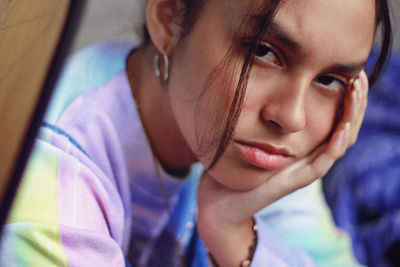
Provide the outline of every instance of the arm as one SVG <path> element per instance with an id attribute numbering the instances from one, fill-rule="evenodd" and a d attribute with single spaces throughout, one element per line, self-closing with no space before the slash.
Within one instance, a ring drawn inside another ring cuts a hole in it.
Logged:
<path id="1" fill-rule="evenodd" d="M 284 196 L 311 183 L 326 173 L 335 161 L 345 153 L 346 149 L 355 142 L 363 119 L 367 101 L 368 84 L 366 74 L 362 72 L 359 79 L 355 82 L 354 87 L 346 93 L 344 100 L 344 108 L 343 115 L 331 137 L 326 143 L 320 145 L 310 154 L 289 166 L 273 176 L 262 185 L 251 191 L 237 192 L 223 187 L 207 174 L 203 176 L 198 192 L 199 212 L 198 226 L 200 235 L 211 252 L 221 266 L 238 266 L 242 260 L 246 259 L 248 249 L 251 245 L 252 240 L 251 221 L 253 214 Z"/>
<path id="2" fill-rule="evenodd" d="M 121 249 L 123 221 L 117 217 L 123 218 L 123 209 L 117 193 L 110 184 L 104 183 L 88 168 L 82 164 L 77 159 L 42 141 L 37 141 L 35 148 L 26 170 L 6 226 L 5 225 L 0 254 L 0 261 L 7 266 L 19 266 L 23 265 L 36 266 L 75 266 L 80 265 L 97 266 L 125 266 L 123 253 Z"/>

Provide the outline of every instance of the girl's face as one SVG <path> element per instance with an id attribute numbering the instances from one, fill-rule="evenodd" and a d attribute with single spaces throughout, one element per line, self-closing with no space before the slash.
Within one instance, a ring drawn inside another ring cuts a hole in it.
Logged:
<path id="1" fill-rule="evenodd" d="M 363 68 L 372 44 L 375 27 L 375 0 L 288 0 L 283 2 L 273 22 L 261 39 L 261 44 L 255 54 L 255 61 L 248 82 L 244 103 L 233 137 L 224 154 L 210 172 L 211 176 L 226 187 L 239 190 L 248 190 L 256 187 L 267 180 L 270 176 L 291 163 L 305 156 L 327 139 L 334 126 L 344 88 Z M 189 147 L 202 163 L 207 167 L 211 162 L 220 138 L 221 130 L 225 123 L 221 119 L 228 113 L 228 109 L 234 95 L 249 38 L 244 32 L 239 38 L 241 47 L 226 64 L 219 67 L 235 37 L 248 7 L 255 0 L 207 0 L 188 36 L 178 44 L 173 54 L 168 91 L 175 118 L 182 133 Z"/>

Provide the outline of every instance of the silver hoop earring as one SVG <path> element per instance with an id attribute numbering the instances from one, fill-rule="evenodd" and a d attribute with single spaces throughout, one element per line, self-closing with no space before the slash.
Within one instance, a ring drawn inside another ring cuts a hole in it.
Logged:
<path id="1" fill-rule="evenodd" d="M 168 56 L 164 53 L 161 54 L 162 57 L 159 56 L 161 55 L 157 53 L 154 58 L 154 70 L 155 74 L 161 83 L 165 83 L 168 79 L 169 75 L 169 61 Z M 160 58 L 162 58 L 164 71 L 161 74 L 160 65 Z"/>

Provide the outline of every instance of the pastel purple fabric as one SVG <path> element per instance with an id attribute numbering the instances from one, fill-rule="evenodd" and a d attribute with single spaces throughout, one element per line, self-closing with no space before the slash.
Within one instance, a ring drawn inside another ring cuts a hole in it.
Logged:
<path id="1" fill-rule="evenodd" d="M 174 234 L 171 230 L 171 219 L 166 209 L 157 178 L 152 153 L 135 106 L 125 69 L 125 60 L 133 44 L 107 43 L 97 45 L 78 54 L 70 60 L 59 82 L 54 98 L 42 127 L 9 219 L 4 231 L 0 253 L 0 264 L 4 266 L 178 266 L 178 252 L 174 245 Z M 177 228 L 177 237 L 181 243 L 185 257 L 191 266 L 209 266 L 207 252 L 196 232 L 196 188 L 203 167 L 195 163 L 188 176 L 183 179 L 170 176 L 160 168 L 163 182 Z M 259 228 L 259 242 L 251 266 L 314 266 L 313 260 L 304 251 L 287 244 L 268 228 L 261 217 L 256 217 Z"/>

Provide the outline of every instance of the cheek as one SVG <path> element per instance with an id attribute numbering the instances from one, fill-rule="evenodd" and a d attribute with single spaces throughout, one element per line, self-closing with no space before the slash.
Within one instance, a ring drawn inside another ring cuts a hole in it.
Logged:
<path id="1" fill-rule="evenodd" d="M 177 63 L 175 73 L 178 75 L 171 75 L 171 79 L 169 85 L 169 96 L 174 116 L 181 131 L 188 144 L 197 156 L 201 155 L 209 158 L 213 156 L 215 150 L 219 143 L 225 124 L 225 119 L 236 88 L 235 80 L 231 72 L 226 66 L 220 69 L 216 67 L 220 62 L 220 58 L 207 54 L 200 57 L 182 57 Z M 191 63 L 196 62 L 196 64 Z"/>
<path id="2" fill-rule="evenodd" d="M 317 112 L 315 109 L 308 111 L 307 126 L 307 133 L 309 142 L 310 150 L 314 149 L 318 145 L 324 141 L 325 141 L 332 131 L 333 127 L 334 127 L 337 116 L 337 103 L 332 104 L 334 103 L 324 105 L 318 105 Z"/>

